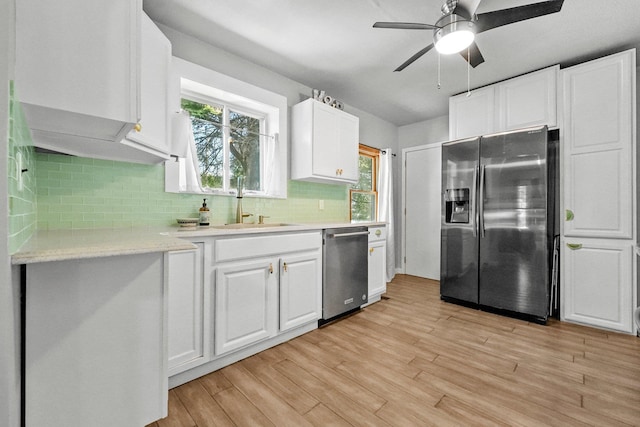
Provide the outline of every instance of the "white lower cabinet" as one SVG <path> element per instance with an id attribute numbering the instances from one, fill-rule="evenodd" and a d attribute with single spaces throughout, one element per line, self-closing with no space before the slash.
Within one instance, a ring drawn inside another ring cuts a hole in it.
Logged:
<path id="1" fill-rule="evenodd" d="M 216 273 L 215 320 L 214 326 L 215 334 L 215 354 L 220 355 L 273 336 L 277 333 L 277 314 L 278 258 L 268 258 L 254 261 L 231 263 L 218 267 Z"/>
<path id="2" fill-rule="evenodd" d="M 587 239 L 565 238 L 561 256 L 563 260 L 564 282 L 561 297 L 563 303 L 561 316 L 565 320 L 626 332 L 632 332 L 633 281 L 632 279 L 633 247 L 630 241 L 607 239 Z"/>
<path id="3" fill-rule="evenodd" d="M 386 292 L 386 227 L 369 227 L 368 266 L 368 302 L 371 303 L 380 300 L 381 295 Z"/>
<path id="4" fill-rule="evenodd" d="M 169 287 L 168 291 L 169 311 L 168 333 L 169 375 L 200 365 L 208 361 L 210 357 L 211 333 L 207 327 L 210 314 L 210 287 L 205 287 L 203 276 L 203 263 L 204 243 L 196 242 L 197 249 L 192 250 L 171 252 L 167 255 L 167 268 Z"/>
<path id="5" fill-rule="evenodd" d="M 322 289 L 318 284 L 322 281 L 321 256 L 320 251 L 295 255 L 288 255 L 280 259 L 280 322 L 279 327 L 282 332 L 321 318 L 322 302 Z"/>
<path id="6" fill-rule="evenodd" d="M 322 238 L 320 230 L 311 232 L 281 233 L 252 235 L 248 234 L 220 237 L 208 237 L 192 242 L 197 246 L 197 250 L 173 252 L 168 255 L 167 271 L 169 294 L 169 366 L 170 384 L 177 385 L 206 374 L 264 349 L 316 328 L 322 305 Z"/>

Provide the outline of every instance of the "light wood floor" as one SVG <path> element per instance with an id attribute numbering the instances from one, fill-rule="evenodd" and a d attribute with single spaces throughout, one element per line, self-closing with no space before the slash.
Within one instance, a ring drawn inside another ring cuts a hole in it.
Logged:
<path id="1" fill-rule="evenodd" d="M 170 391 L 169 417 L 154 423 L 153 427 L 184 426 L 365 426 L 447 426 L 452 425 L 475 426 L 572 426 L 577 425 L 610 426 L 640 425 L 640 338 L 552 321 L 542 326 L 440 302 L 438 282 L 407 276 L 397 276 L 388 286 L 387 299 L 366 308 L 357 314 L 251 357 Z"/>

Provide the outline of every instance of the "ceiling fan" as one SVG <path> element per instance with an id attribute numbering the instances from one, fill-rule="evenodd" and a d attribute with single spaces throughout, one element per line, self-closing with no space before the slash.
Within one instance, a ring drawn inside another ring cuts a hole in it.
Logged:
<path id="1" fill-rule="evenodd" d="M 478 14 L 472 12 L 458 0 L 447 0 L 441 7 L 442 16 L 434 25 L 421 23 L 393 22 L 376 22 L 372 27 L 377 28 L 422 30 L 433 30 L 433 42 L 415 54 L 393 71 L 401 71 L 429 51 L 435 46 L 439 53 L 444 54 L 460 53 L 468 62 L 474 68 L 485 61 L 474 40 L 475 35 L 502 26 L 558 12 L 561 10 L 564 0 L 552 0 Z"/>

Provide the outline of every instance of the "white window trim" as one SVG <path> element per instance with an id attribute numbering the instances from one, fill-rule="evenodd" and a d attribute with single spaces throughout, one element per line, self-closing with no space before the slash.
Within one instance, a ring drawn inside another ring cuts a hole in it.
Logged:
<path id="1" fill-rule="evenodd" d="M 273 184 L 263 192 L 244 192 L 247 197 L 287 198 L 288 159 L 287 155 L 288 135 L 287 113 L 288 109 L 286 97 L 266 90 L 176 57 L 172 57 L 172 64 L 171 98 L 170 103 L 171 107 L 175 112 L 180 112 L 180 101 L 183 91 L 200 94 L 201 99 L 219 100 L 228 105 L 236 106 L 243 112 L 256 112 L 260 115 L 266 114 L 265 125 L 265 133 L 273 136 L 273 141 L 276 145 L 273 162 L 277 166 L 272 178 Z M 166 181 L 165 186 L 169 192 L 172 186 L 171 180 L 173 175 L 169 170 L 169 161 L 166 168 Z M 235 191 L 218 191 L 205 192 L 205 194 L 236 195 Z M 261 173 L 265 173 L 267 165 L 263 163 Z M 261 150 L 264 143 L 264 138 L 261 138 Z M 172 153 L 176 151 L 172 146 Z"/>

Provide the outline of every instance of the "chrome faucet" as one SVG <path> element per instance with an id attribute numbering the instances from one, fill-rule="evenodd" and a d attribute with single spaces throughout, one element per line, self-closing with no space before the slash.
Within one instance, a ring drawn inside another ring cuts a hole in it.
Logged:
<path id="1" fill-rule="evenodd" d="M 243 223 L 243 218 L 248 216 L 251 214 L 243 214 L 242 204 L 244 179 L 241 175 L 237 179 L 237 197 L 236 195 L 237 200 L 236 219 L 236 223 Z"/>

